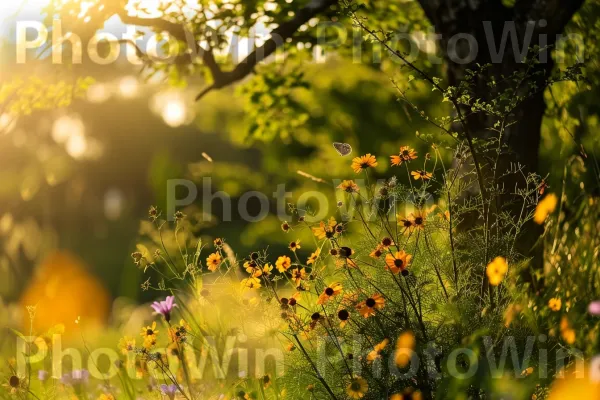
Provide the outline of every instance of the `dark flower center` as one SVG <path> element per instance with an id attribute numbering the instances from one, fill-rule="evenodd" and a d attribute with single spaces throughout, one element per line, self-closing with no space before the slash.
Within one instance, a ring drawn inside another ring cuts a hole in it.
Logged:
<path id="1" fill-rule="evenodd" d="M 152 329 L 148 329 L 146 332 L 147 335 L 150 336 L 154 334 L 153 330 Z"/>
<path id="2" fill-rule="evenodd" d="M 292 298 L 289 301 L 289 305 L 292 306 L 294 306 L 296 303 L 297 302 L 296 299 Z"/>
<path id="3" fill-rule="evenodd" d="M 334 236 L 334 232 L 331 230 L 327 230 L 325 234 L 327 238 L 332 238 Z"/>
<path id="4" fill-rule="evenodd" d="M 311 319 L 314 321 L 316 321 L 320 319 L 320 314 L 318 312 L 314 312 L 316 313 L 312 314 Z"/>
<path id="5" fill-rule="evenodd" d="M 386 237 L 387 238 L 382 239 L 382 244 L 387 247 L 391 245 L 392 244 L 392 240 L 391 239 Z"/>
<path id="6" fill-rule="evenodd" d="M 374 253 L 375 257 L 380 257 L 382 253 L 380 250 L 376 250 Z"/>
<path id="7" fill-rule="evenodd" d="M 332 256 L 336 256 L 338 253 L 337 249 L 333 249 L 333 247 L 330 251 L 330 253 Z"/>
<path id="8" fill-rule="evenodd" d="M 423 218 L 421 217 L 416 217 L 415 220 L 415 224 L 419 225 L 423 224 Z"/>
<path id="9" fill-rule="evenodd" d="M 361 168 L 364 169 L 365 169 L 369 167 L 369 163 L 368 162 L 365 162 L 361 163 Z"/>
<path id="10" fill-rule="evenodd" d="M 359 382 L 355 381 L 351 384 L 351 389 L 354 391 L 359 391 L 361 388 L 361 386 Z"/>
<path id="11" fill-rule="evenodd" d="M 351 256 L 352 254 L 352 249 L 348 247 L 341 247 L 340 250 L 340 255 L 343 257 L 347 258 Z"/>
<path id="12" fill-rule="evenodd" d="M 376 302 L 373 298 L 368 298 L 365 302 L 365 303 L 368 307 L 373 308 L 375 306 Z"/>
<path id="13" fill-rule="evenodd" d="M 281 298 L 280 301 L 281 304 L 286 305 L 290 302 L 289 301 L 287 298 Z"/>
<path id="14" fill-rule="evenodd" d="M 334 289 L 333 289 L 330 287 L 329 287 L 325 289 L 325 294 L 329 296 L 332 296 L 334 293 Z"/>
<path id="15" fill-rule="evenodd" d="M 394 261 L 394 265 L 399 268 L 401 268 L 403 265 L 403 260 L 399 259 L 395 259 Z"/>
<path id="16" fill-rule="evenodd" d="M 349 312 L 347 310 L 343 309 L 338 312 L 338 318 L 343 321 L 344 321 L 348 320 L 349 316 Z"/>
<path id="17" fill-rule="evenodd" d="M 19 385 L 20 381 L 18 377 L 14 375 L 9 378 L 9 385 L 13 388 L 17 388 Z"/>
<path id="18" fill-rule="evenodd" d="M 408 228 L 412 226 L 412 222 L 408 220 L 404 220 L 403 223 L 404 227 Z"/>
<path id="19" fill-rule="evenodd" d="M 297 243 L 295 242 L 291 242 L 290 245 L 291 248 L 295 248 L 297 245 Z"/>

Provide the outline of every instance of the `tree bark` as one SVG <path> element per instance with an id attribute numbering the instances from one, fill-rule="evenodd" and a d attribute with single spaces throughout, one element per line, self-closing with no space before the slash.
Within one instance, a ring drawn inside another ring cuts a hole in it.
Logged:
<path id="1" fill-rule="evenodd" d="M 529 49 L 536 45 L 543 49 L 556 44 L 557 38 L 573 15 L 581 6 L 585 0 L 542 0 L 532 1 L 518 0 L 513 7 L 504 6 L 500 0 L 419 0 L 426 15 L 435 28 L 445 58 L 447 79 L 450 85 L 457 86 L 464 80 L 469 70 L 477 71 L 479 65 L 492 65 L 476 76 L 472 90 L 474 97 L 489 102 L 505 90 L 514 90 L 514 96 L 524 96 L 531 91 L 531 83 L 540 89 L 521 103 L 508 118 L 514 123 L 506 128 L 501 142 L 507 150 L 501 151 L 496 173 L 501 174 L 517 163 L 523 166 L 523 173 L 539 172 L 539 150 L 542 120 L 546 110 L 546 106 L 542 89 L 554 68 L 554 62 L 548 50 L 542 50 L 538 56 L 541 62 L 532 68 L 521 62 Z M 465 106 L 466 124 L 473 137 L 480 139 L 487 139 L 498 134 L 490 129 L 499 120 L 484 113 L 473 113 Z M 540 227 L 528 224 L 516 250 L 526 256 L 539 255 L 539 250 L 531 252 L 541 233 Z M 525 183 L 522 174 L 506 175 L 498 184 L 509 191 L 522 187 Z M 518 83 L 504 79 L 516 72 L 523 72 L 528 68 L 529 82 Z M 491 167 L 483 165 L 483 169 L 487 172 L 486 178 L 493 182 Z M 496 155 L 483 153 L 483 159 L 485 164 Z M 500 196 L 500 202 L 510 202 L 510 196 Z M 488 83 L 493 81 L 498 84 L 492 90 Z"/>

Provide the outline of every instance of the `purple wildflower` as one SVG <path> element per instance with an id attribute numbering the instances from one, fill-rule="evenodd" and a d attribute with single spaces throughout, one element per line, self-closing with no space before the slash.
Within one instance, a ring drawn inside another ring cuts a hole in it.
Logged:
<path id="1" fill-rule="evenodd" d="M 171 312 L 173 308 L 177 306 L 174 302 L 174 296 L 167 296 L 164 301 L 157 302 L 155 301 L 151 306 L 157 314 L 162 314 L 167 322 L 169 322 L 171 317 Z"/>
<path id="2" fill-rule="evenodd" d="M 43 370 L 39 370 L 38 373 L 38 379 L 42 382 L 46 381 L 48 379 L 49 375 L 49 374 L 47 371 Z"/>
<path id="3" fill-rule="evenodd" d="M 176 393 L 178 390 L 176 385 L 172 384 L 169 385 L 163 384 L 160 385 L 160 390 L 162 394 L 168 396 L 169 399 L 172 400 L 175 398 Z"/>
<path id="4" fill-rule="evenodd" d="M 88 383 L 89 377 L 89 371 L 84 369 L 74 370 L 69 374 L 64 374 L 61 378 L 61 383 L 74 386 Z"/>
<path id="5" fill-rule="evenodd" d="M 598 316 L 600 315 L 600 300 L 599 300 L 591 302 L 588 306 L 588 312 L 593 315 Z"/>

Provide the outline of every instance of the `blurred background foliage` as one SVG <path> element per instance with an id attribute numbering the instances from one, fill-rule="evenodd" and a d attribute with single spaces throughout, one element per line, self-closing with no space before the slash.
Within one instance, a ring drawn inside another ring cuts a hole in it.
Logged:
<path id="1" fill-rule="evenodd" d="M 436 133 L 399 98 L 390 78 L 407 91 L 417 106 L 434 116 L 448 115 L 449 108 L 420 81 L 411 81 L 410 73 L 359 35 L 352 35 L 351 24 L 346 21 L 346 40 L 334 49 L 323 46 L 315 50 L 318 25 L 311 24 L 286 46 L 285 62 L 260 64 L 254 74 L 235 86 L 212 92 L 198 102 L 193 101 L 205 81 L 200 75 L 177 66 L 139 67 L 122 58 L 115 64 L 101 66 L 90 63 L 53 65 L 43 56 L 24 64 L 15 65 L 14 23 L 25 15 L 40 17 L 41 2 L 33 2 L 23 13 L 3 12 L 0 78 L 0 295 L 5 303 L 43 301 L 26 295 L 42 279 L 49 263 L 72 264 L 85 273 L 82 285 L 92 285 L 100 302 L 123 296 L 140 301 L 150 299 L 140 288 L 140 275 L 132 265 L 130 254 L 135 250 L 141 226 L 150 205 L 166 208 L 167 179 L 192 179 L 197 183 L 199 200 L 203 195 L 202 178 L 211 177 L 211 193 L 222 190 L 232 195 L 233 220 L 222 222 L 218 199 L 213 206 L 214 217 L 194 226 L 202 238 L 225 237 L 234 250 L 242 256 L 269 244 L 272 252 L 298 238 L 295 232 L 283 236 L 278 218 L 271 216 L 259 224 L 245 222 L 236 216 L 236 201 L 243 192 L 254 189 L 266 194 L 276 208 L 272 195 L 281 183 L 293 196 L 290 201 L 309 190 L 323 190 L 333 197 L 331 185 L 317 183 L 298 174 L 298 169 L 328 181 L 350 176 L 349 159 L 340 157 L 330 144 L 336 140 L 351 144 L 355 155 L 371 152 L 381 159 L 376 173 L 384 174 L 389 167 L 385 159 L 401 145 L 412 145 L 421 155 L 429 152 L 429 144 L 420 137 Z M 593 161 L 585 164 L 596 166 L 600 68 L 597 64 L 600 4 L 589 0 L 569 25 L 567 32 L 581 34 L 586 61 L 578 59 L 573 42 L 564 49 L 562 67 L 583 61 L 590 87 L 564 82 L 546 92 L 548 110 L 543 126 L 541 175 L 548 174 L 550 188 L 560 188 L 567 160 L 573 155 Z M 417 2 L 393 1 L 363 1 L 371 27 L 413 33 L 430 29 Z M 275 22 L 297 2 L 238 2 L 242 7 L 231 11 L 232 20 L 242 17 L 240 38 L 259 23 L 254 11 L 261 10 Z M 434 76 L 444 77 L 444 65 L 430 61 L 436 45 L 421 34 L 407 35 L 421 51 L 416 61 Z M 572 163 L 585 183 L 569 188 L 573 193 L 598 195 L 598 168 Z M 74 284 L 58 267 L 49 269 L 57 274 L 63 294 Z M 90 22 L 89 34 L 103 26 L 105 13 Z M 184 212 L 202 216 L 200 200 Z M 58 262 L 56 257 L 76 257 L 82 261 Z M 357 38 L 362 41 L 359 55 L 351 44 Z M 113 18 L 106 24 L 122 30 Z M 201 156 L 203 152 L 212 157 L 212 163 Z M 99 319 L 107 314 L 100 306 Z M 122 7 L 121 1 L 106 6 Z M 275 4 L 274 13 L 265 3 Z"/>

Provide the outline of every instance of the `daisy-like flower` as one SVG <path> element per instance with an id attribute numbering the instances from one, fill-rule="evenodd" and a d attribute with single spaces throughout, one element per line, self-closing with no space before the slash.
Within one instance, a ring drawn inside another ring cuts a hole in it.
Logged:
<path id="1" fill-rule="evenodd" d="M 538 204 L 534 213 L 533 221 L 538 224 L 543 224 L 546 219 L 550 214 L 554 212 L 558 203 L 558 199 L 556 195 L 552 193 L 547 194 Z"/>
<path id="2" fill-rule="evenodd" d="M 302 281 L 307 279 L 307 276 L 305 268 L 299 269 L 301 268 L 296 268 L 291 271 L 291 277 L 292 281 L 294 281 L 297 287 L 301 284 Z"/>
<path id="3" fill-rule="evenodd" d="M 368 382 L 363 378 L 359 376 L 354 377 L 346 388 L 346 394 L 352 399 L 360 399 L 364 397 L 368 390 Z"/>
<path id="4" fill-rule="evenodd" d="M 548 303 L 549 308 L 553 311 L 558 311 L 561 309 L 562 305 L 561 299 L 559 298 L 551 298 Z"/>
<path id="5" fill-rule="evenodd" d="M 291 261 L 290 257 L 286 256 L 279 256 L 277 260 L 276 261 L 276 267 L 278 271 L 282 273 L 287 271 L 290 267 L 291 265 Z"/>
<path id="6" fill-rule="evenodd" d="M 413 229 L 424 229 L 427 219 L 427 215 L 429 214 L 429 210 L 420 210 L 420 209 L 413 213 L 412 213 L 410 217 Z"/>
<path id="7" fill-rule="evenodd" d="M 286 221 L 284 221 L 281 226 L 282 231 L 286 233 L 289 232 L 289 231 L 291 228 L 288 222 Z"/>
<path id="8" fill-rule="evenodd" d="M 401 393 L 396 393 L 391 396 L 389 400 L 423 400 L 423 396 L 421 392 L 420 391 L 416 391 L 412 388 L 407 388 Z"/>
<path id="9" fill-rule="evenodd" d="M 406 235 L 410 233 L 414 230 L 415 226 L 415 225 L 411 217 L 406 217 L 401 215 L 397 215 L 398 226 L 399 225 L 404 228 L 404 229 L 403 233 Z"/>
<path id="10" fill-rule="evenodd" d="M 346 309 L 342 309 L 338 311 L 338 318 L 340 321 L 340 328 L 343 328 L 347 323 L 350 318 L 350 314 Z"/>
<path id="11" fill-rule="evenodd" d="M 289 243 L 289 249 L 293 251 L 294 252 L 302 247 L 300 245 L 300 240 L 298 239 L 295 241 L 293 241 Z"/>
<path id="12" fill-rule="evenodd" d="M 380 258 L 383 253 L 383 246 L 380 244 L 378 244 L 374 250 L 369 254 L 370 257 L 378 259 L 379 258 Z"/>
<path id="13" fill-rule="evenodd" d="M 415 180 L 421 179 L 424 180 L 430 180 L 433 176 L 433 174 L 424 170 L 418 170 L 414 171 L 411 171 L 411 174 Z"/>
<path id="14" fill-rule="evenodd" d="M 408 162 L 417 158 L 417 152 L 413 149 L 408 146 L 401 146 L 398 155 L 394 155 L 390 156 L 391 160 L 391 164 L 394 166 L 400 166 L 404 162 Z"/>
<path id="15" fill-rule="evenodd" d="M 119 342 L 118 346 L 121 351 L 122 354 L 125 355 L 134 350 L 136 345 L 136 341 L 135 338 L 131 338 L 127 336 L 125 336 L 119 340 Z"/>
<path id="16" fill-rule="evenodd" d="M 353 158 L 351 166 L 355 173 L 358 173 L 371 167 L 376 167 L 378 164 L 375 156 L 369 153 L 359 157 Z"/>
<path id="17" fill-rule="evenodd" d="M 389 248 L 389 247 L 394 245 L 394 243 L 392 239 L 388 237 L 384 237 L 381 241 L 381 246 L 385 249 Z"/>
<path id="18" fill-rule="evenodd" d="M 16 395 L 21 393 L 25 393 L 27 390 L 27 380 L 17 375 L 11 375 L 6 383 L 2 384 L 12 395 Z"/>
<path id="19" fill-rule="evenodd" d="M 316 251 L 312 253 L 310 257 L 309 257 L 307 261 L 307 265 L 310 265 L 315 263 L 320 254 L 320 249 L 317 249 Z"/>
<path id="20" fill-rule="evenodd" d="M 365 300 L 359 303 L 356 307 L 361 315 L 365 318 L 375 315 L 376 311 L 384 308 L 385 304 L 385 298 L 381 295 L 377 293 L 373 295 Z"/>
<path id="21" fill-rule="evenodd" d="M 174 296 L 167 296 L 164 301 L 157 302 L 155 301 L 151 306 L 155 313 L 156 314 L 162 314 L 167 322 L 169 322 L 171 317 L 171 313 L 174 307 L 177 307 L 177 304 L 173 301 L 175 300 Z"/>
<path id="22" fill-rule="evenodd" d="M 320 295 L 317 301 L 317 304 L 321 305 L 326 303 L 334 297 L 338 295 L 342 292 L 342 286 L 340 283 L 334 282 L 336 283 L 332 283 L 327 287 L 326 287 Z"/>
<path id="23" fill-rule="evenodd" d="M 324 221 L 320 222 L 318 227 L 313 227 L 312 230 L 314 235 L 320 240 L 326 238 L 332 238 L 335 234 L 335 228 L 337 223 L 334 217 L 331 217 L 326 225 Z"/>
<path id="24" fill-rule="evenodd" d="M 145 339 L 149 337 L 157 338 L 156 337 L 157 333 L 159 332 L 156 328 L 156 323 L 155 321 L 150 325 L 143 328 L 142 329 L 140 335 Z"/>
<path id="25" fill-rule="evenodd" d="M 169 330 L 169 334 L 170 338 L 173 343 L 182 343 L 187 340 L 187 336 L 190 331 L 190 326 L 184 321 L 186 320 L 181 319 L 178 325 L 172 326 Z"/>
<path id="26" fill-rule="evenodd" d="M 381 357 L 380 352 L 388 345 L 389 341 L 386 337 L 383 341 L 375 345 L 373 349 L 367 356 L 367 362 L 371 363 L 375 360 Z"/>
<path id="27" fill-rule="evenodd" d="M 262 269 L 262 273 L 266 276 L 272 275 L 271 274 L 274 267 L 270 264 L 268 263 L 264 265 Z"/>
<path id="28" fill-rule="evenodd" d="M 166 396 L 171 400 L 175 399 L 176 394 L 178 390 L 177 386 L 173 384 L 168 385 L 164 384 L 160 384 L 160 390 L 162 394 Z"/>
<path id="29" fill-rule="evenodd" d="M 391 271 L 395 274 L 405 270 L 408 266 L 411 260 L 412 256 L 403 250 L 392 254 L 388 253 L 385 258 L 386 268 Z"/>
<path id="30" fill-rule="evenodd" d="M 218 248 L 222 247 L 224 243 L 224 240 L 220 238 L 215 238 L 213 242 L 215 247 Z"/>
<path id="31" fill-rule="evenodd" d="M 508 270 L 508 265 L 506 259 L 503 257 L 496 257 L 493 261 L 489 263 L 486 269 L 486 272 L 490 285 L 497 286 L 503 281 L 506 274 Z"/>
<path id="32" fill-rule="evenodd" d="M 206 260 L 207 266 L 208 269 L 212 272 L 216 271 L 222 261 L 222 257 L 221 257 L 220 253 L 216 252 L 209 255 Z"/>
<path id="33" fill-rule="evenodd" d="M 270 375 L 266 374 L 261 379 L 263 386 L 263 388 L 267 389 L 271 384 L 272 382 Z"/>
<path id="34" fill-rule="evenodd" d="M 253 277 L 243 279 L 240 283 L 242 287 L 252 289 L 257 289 L 261 287 L 262 286 L 259 278 Z"/>
<path id="35" fill-rule="evenodd" d="M 352 180 L 343 180 L 342 182 L 337 188 L 341 189 L 346 192 L 349 193 L 355 193 L 359 191 L 359 188 L 357 184 Z"/>

